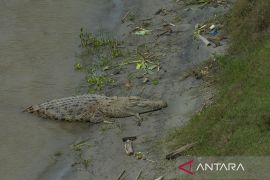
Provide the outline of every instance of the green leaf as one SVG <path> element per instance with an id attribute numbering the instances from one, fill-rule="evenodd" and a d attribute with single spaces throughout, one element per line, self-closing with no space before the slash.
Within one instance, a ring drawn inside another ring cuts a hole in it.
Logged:
<path id="1" fill-rule="evenodd" d="M 141 69 L 142 65 L 141 63 L 137 63 L 136 68 L 137 70 Z"/>

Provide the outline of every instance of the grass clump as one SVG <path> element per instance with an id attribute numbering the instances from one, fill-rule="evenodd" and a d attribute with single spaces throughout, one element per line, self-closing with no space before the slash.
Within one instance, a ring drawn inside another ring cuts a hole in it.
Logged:
<path id="1" fill-rule="evenodd" d="M 114 80 L 108 76 L 104 76 L 104 75 L 97 76 L 92 74 L 88 79 L 87 82 L 89 86 L 89 92 L 92 93 L 96 92 L 97 91 L 101 91 L 105 86 L 106 85 L 110 84 L 114 82 Z"/>
<path id="2" fill-rule="evenodd" d="M 258 0 L 238 0 L 229 15 L 227 22 L 228 31 L 233 42 L 228 55 L 217 58 L 218 72 L 214 74 L 213 80 L 216 82 L 216 86 L 218 93 L 215 98 L 215 102 L 203 111 L 195 116 L 187 125 L 170 133 L 168 138 L 172 149 L 195 141 L 200 143 L 187 153 L 190 155 L 270 155 L 270 115 L 269 111 L 270 105 L 270 63 L 269 59 L 270 55 L 269 15 L 270 1 Z"/>
<path id="3" fill-rule="evenodd" d="M 110 33 L 100 31 L 96 36 L 92 32 L 88 32 L 81 28 L 79 37 L 81 42 L 80 45 L 83 50 L 86 50 L 86 54 L 87 58 L 83 59 L 81 63 L 77 63 L 74 65 L 74 69 L 79 71 L 80 70 L 86 73 L 86 80 L 88 87 L 89 93 L 93 93 L 97 92 L 102 91 L 105 86 L 113 83 L 115 81 L 110 77 L 106 71 L 112 68 L 113 61 L 118 58 L 124 56 L 124 54 L 118 47 L 121 43 L 121 42 L 112 37 Z"/>
<path id="4" fill-rule="evenodd" d="M 79 35 L 81 42 L 81 47 L 84 48 L 96 50 L 100 49 L 100 48 L 108 46 L 113 48 L 119 44 L 121 42 L 119 42 L 115 39 L 111 38 L 111 35 L 108 33 L 100 32 L 99 35 L 95 36 L 93 33 L 89 32 L 85 32 L 83 28 L 81 28 L 80 31 L 80 35 Z"/>

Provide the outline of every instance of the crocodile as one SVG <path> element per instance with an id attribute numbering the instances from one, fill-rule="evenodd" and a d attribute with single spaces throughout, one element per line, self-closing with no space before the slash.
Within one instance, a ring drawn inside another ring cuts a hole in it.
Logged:
<path id="1" fill-rule="evenodd" d="M 135 116 L 138 120 L 138 126 L 142 120 L 140 114 L 158 110 L 167 107 L 167 103 L 161 100 L 151 100 L 136 96 L 120 97 L 115 96 L 109 97 L 100 95 L 92 94 L 87 94 L 85 95 L 81 95 L 52 100 L 41 104 L 35 105 L 29 107 L 24 110 L 26 112 L 32 113 L 41 117 L 51 119 L 71 121 L 87 122 L 96 123 L 103 122 L 104 118 L 122 118 L 131 116 Z"/>

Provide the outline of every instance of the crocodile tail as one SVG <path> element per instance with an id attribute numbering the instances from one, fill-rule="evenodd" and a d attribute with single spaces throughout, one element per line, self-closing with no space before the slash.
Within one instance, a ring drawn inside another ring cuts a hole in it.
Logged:
<path id="1" fill-rule="evenodd" d="M 40 109 L 39 108 L 38 106 L 30 106 L 24 110 L 22 111 L 25 112 L 34 113 L 35 112 Z"/>

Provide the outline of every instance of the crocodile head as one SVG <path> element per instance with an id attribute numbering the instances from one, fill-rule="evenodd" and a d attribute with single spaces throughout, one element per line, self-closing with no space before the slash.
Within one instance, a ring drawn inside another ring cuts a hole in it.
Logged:
<path id="1" fill-rule="evenodd" d="M 158 110 L 167 107 L 167 103 L 161 100 L 151 100 L 138 97 L 134 96 L 132 97 L 130 97 L 130 101 L 127 105 L 127 108 L 133 111 L 134 112 L 143 113 Z"/>

